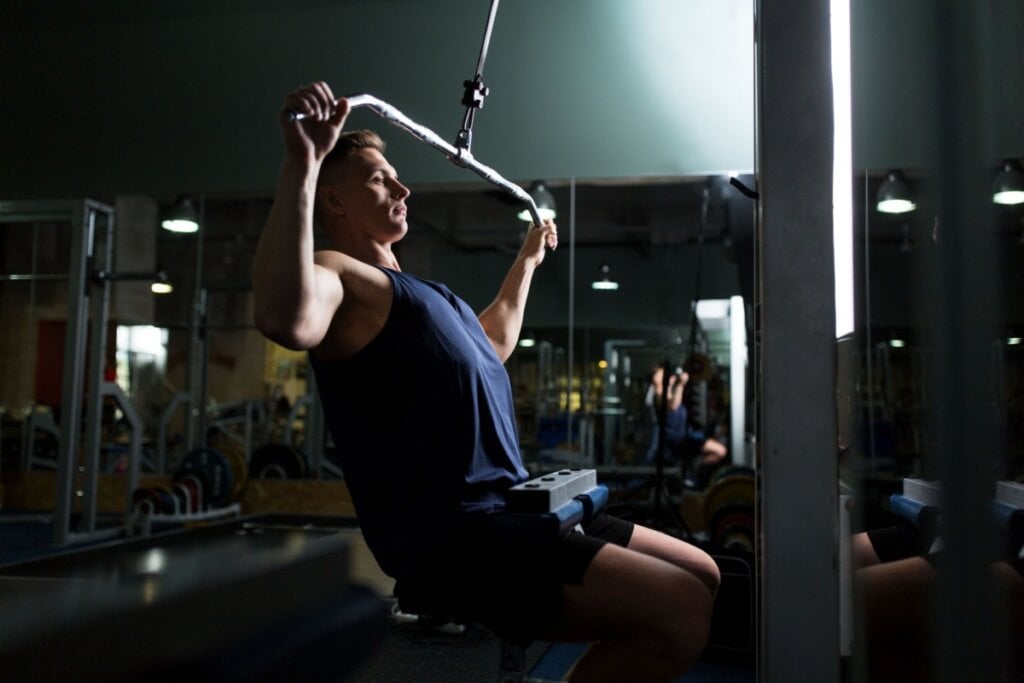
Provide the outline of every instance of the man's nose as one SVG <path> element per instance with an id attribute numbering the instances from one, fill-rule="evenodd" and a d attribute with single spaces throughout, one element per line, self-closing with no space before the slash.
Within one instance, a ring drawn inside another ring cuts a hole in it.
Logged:
<path id="1" fill-rule="evenodd" d="M 407 198 L 412 193 L 409 189 L 398 181 L 394 181 L 394 185 L 392 193 L 395 197 L 403 199 Z"/>

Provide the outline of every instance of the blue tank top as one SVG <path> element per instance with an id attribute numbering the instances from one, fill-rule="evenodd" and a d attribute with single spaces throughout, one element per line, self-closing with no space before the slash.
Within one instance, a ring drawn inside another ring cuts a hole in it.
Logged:
<path id="1" fill-rule="evenodd" d="M 326 418 L 366 542 L 385 573 L 395 578 L 444 531 L 446 520 L 461 513 L 501 509 L 504 505 L 502 491 L 529 478 L 521 460 L 509 377 L 471 308 L 443 285 L 381 267 L 393 283 L 394 297 L 388 318 L 378 336 L 349 359 L 329 363 L 310 356 Z"/>
<path id="2" fill-rule="evenodd" d="M 666 442 L 671 445 L 675 445 L 683 441 L 687 437 L 688 423 L 688 413 L 685 405 L 681 405 L 675 410 L 670 409 L 666 411 L 665 422 L 665 428 Z"/>

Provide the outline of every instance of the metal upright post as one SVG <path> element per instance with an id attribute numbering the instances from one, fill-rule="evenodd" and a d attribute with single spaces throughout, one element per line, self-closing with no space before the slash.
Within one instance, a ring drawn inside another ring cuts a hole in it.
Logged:
<path id="1" fill-rule="evenodd" d="M 97 214 L 106 215 L 108 232 L 113 230 L 113 207 L 88 199 L 75 201 L 0 201 L 0 222 L 47 221 L 70 221 L 68 247 L 70 261 L 68 274 L 67 313 L 64 349 L 59 437 L 55 491 L 53 541 L 56 546 L 66 545 L 70 535 L 70 520 L 74 505 L 74 480 L 77 469 L 81 437 L 83 390 L 85 371 L 86 338 L 90 316 L 90 295 Z M 42 275 L 35 273 L 34 255 L 31 279 L 64 280 L 64 275 Z M 37 418 L 35 412 L 27 418 L 27 428 L 34 431 Z M 27 449 L 25 466 L 31 462 L 31 449 Z"/>
<path id="2" fill-rule="evenodd" d="M 79 449 L 86 331 L 88 318 L 89 286 L 89 262 L 91 257 L 95 225 L 95 213 L 90 202 L 86 200 L 74 205 L 72 215 L 70 249 L 71 259 L 69 275 L 68 306 L 65 340 L 60 427 L 60 440 L 56 482 L 53 537 L 54 544 L 60 546 L 66 545 L 70 534 L 70 518 L 73 507 L 73 483 Z"/>
<path id="3" fill-rule="evenodd" d="M 733 296 L 730 300 L 730 342 L 729 357 L 730 367 L 729 386 L 730 392 L 729 415 L 729 453 L 733 464 L 749 466 L 753 464 L 746 459 L 745 439 L 746 430 L 748 341 L 746 331 L 745 303 L 741 296 Z"/>
<path id="4" fill-rule="evenodd" d="M 307 372 L 308 398 L 305 426 L 305 448 L 308 459 L 308 471 L 319 475 L 323 466 L 325 437 L 325 418 L 322 405 L 316 385 L 314 372 Z"/>
<path id="5" fill-rule="evenodd" d="M 206 406 L 205 373 L 206 353 L 206 301 L 207 293 L 203 284 L 203 254 L 205 223 L 205 198 L 200 199 L 200 228 L 196 235 L 196 248 L 195 275 L 189 329 L 190 333 L 186 383 L 188 388 L 189 410 L 185 427 L 185 452 L 206 444 L 205 428 Z"/>
<path id="6" fill-rule="evenodd" d="M 795 681 L 835 682 L 840 680 L 837 547 L 838 483 L 835 377 L 836 348 L 832 226 L 833 116 L 831 94 L 830 6 L 828 0 L 760 0 L 757 4 L 757 160 L 759 201 L 757 325 L 759 430 L 757 467 L 760 480 L 758 506 L 760 585 L 759 682 L 784 683 Z"/>
<path id="7" fill-rule="evenodd" d="M 575 412 L 572 401 L 574 380 L 575 348 L 575 266 L 576 246 L 575 242 L 576 184 L 575 177 L 571 177 L 569 188 L 570 193 L 569 212 L 568 294 L 567 355 L 566 411 L 567 417 L 567 437 L 566 441 L 569 451 L 573 450 L 574 438 L 574 420 Z M 580 456 L 584 456 L 585 452 L 581 438 L 579 448 L 577 452 Z M 581 381 L 581 399 L 582 397 L 582 379 Z"/>
<path id="8" fill-rule="evenodd" d="M 208 307 L 209 290 L 205 287 L 201 287 L 197 295 L 195 312 L 197 335 L 196 362 L 193 372 L 193 382 L 190 388 L 190 395 L 193 400 L 192 406 L 194 426 L 192 448 L 202 447 L 206 445 L 208 389 L 207 384 L 208 378 L 209 346 Z"/>
<path id="9" fill-rule="evenodd" d="M 82 499 L 82 517 L 84 533 L 93 533 L 96 529 L 97 489 L 102 422 L 103 390 L 111 282 L 108 277 L 99 277 L 91 304 L 91 346 L 89 353 L 85 440 L 83 454 Z M 114 217 L 108 213 L 102 243 L 93 245 L 95 254 L 91 266 L 90 278 L 99 271 L 108 273 L 112 270 L 114 231 Z"/>
<path id="10" fill-rule="evenodd" d="M 990 353 L 991 344 L 1002 336 L 1005 317 L 999 284 L 1000 259 L 992 210 L 992 169 L 998 161 L 993 131 L 1006 103 L 994 85 L 994 76 L 1002 65 L 995 61 L 993 42 L 1001 3 L 946 3 L 936 4 L 934 71 L 938 78 L 930 97 L 931 111 L 937 112 L 931 158 L 939 223 L 933 268 L 927 286 L 920 288 L 930 338 L 935 349 L 933 407 L 936 449 L 943 481 L 943 559 L 940 563 L 934 609 L 936 638 L 934 664 L 938 682 L 997 680 L 1008 651 L 1021 647 L 1008 641 L 1002 605 L 998 606 L 991 565 L 1000 556 L 990 507 L 999 452 L 1003 452 L 1005 428 L 992 408 L 993 366 Z"/>

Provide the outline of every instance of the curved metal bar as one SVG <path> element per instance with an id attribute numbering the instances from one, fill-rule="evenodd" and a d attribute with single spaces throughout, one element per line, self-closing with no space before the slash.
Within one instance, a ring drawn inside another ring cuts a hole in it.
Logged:
<path id="1" fill-rule="evenodd" d="M 487 181 L 504 189 L 521 201 L 526 203 L 534 224 L 538 225 L 542 223 L 537 207 L 532 197 L 521 187 L 507 180 L 496 171 L 488 166 L 477 161 L 469 151 L 454 146 L 443 139 L 430 129 L 417 123 L 393 106 L 369 94 L 357 94 L 346 97 L 351 110 L 364 107 L 369 109 L 393 125 L 407 132 L 414 137 L 443 153 L 455 164 L 472 170 Z M 293 121 L 305 118 L 300 114 L 292 114 Z"/>

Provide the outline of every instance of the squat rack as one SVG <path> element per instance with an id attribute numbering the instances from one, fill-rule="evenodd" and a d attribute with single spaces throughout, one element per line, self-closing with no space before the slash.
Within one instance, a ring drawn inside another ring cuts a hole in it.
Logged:
<path id="1" fill-rule="evenodd" d="M 86 428 L 83 455 L 82 510 L 84 531 L 81 536 L 103 535 L 96 531 L 96 505 L 102 404 L 105 396 L 113 397 L 132 427 L 126 482 L 126 499 L 131 506 L 131 492 L 137 487 L 141 454 L 141 423 L 126 396 L 115 383 L 103 381 L 104 351 L 106 347 L 111 283 L 116 280 L 161 279 L 160 273 L 119 273 L 112 271 L 115 213 L 113 207 L 91 199 L 63 201 L 0 201 L 0 223 L 56 221 L 70 223 L 69 249 L 70 264 L 67 276 L 29 274 L 0 276 L 3 281 L 43 279 L 68 279 L 68 304 L 64 346 L 54 515 L 53 544 L 64 547 L 71 540 L 70 517 L 73 511 L 73 486 L 79 451 L 84 401 Z M 90 320 L 93 326 L 87 347 Z"/>

